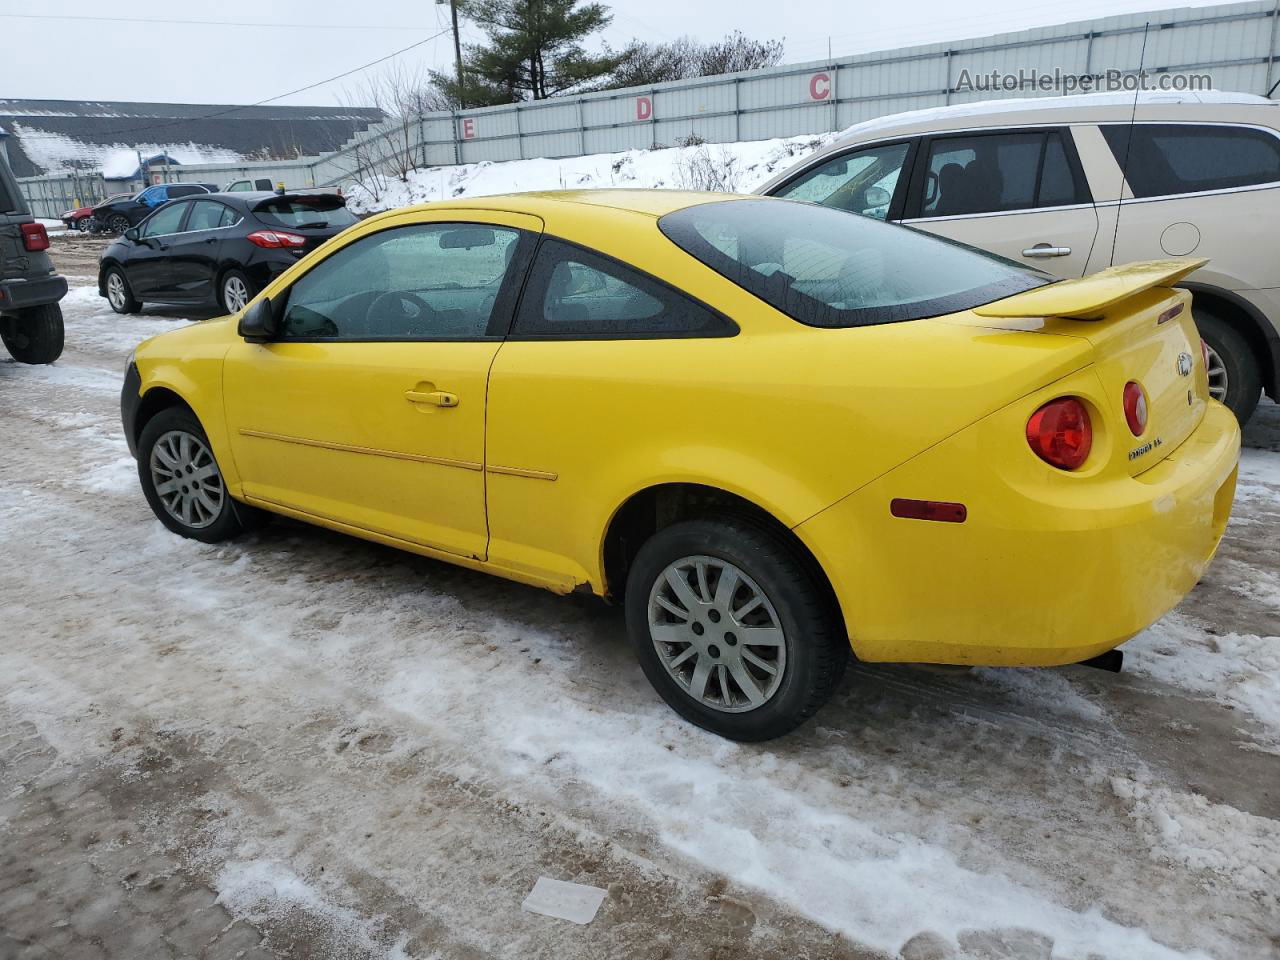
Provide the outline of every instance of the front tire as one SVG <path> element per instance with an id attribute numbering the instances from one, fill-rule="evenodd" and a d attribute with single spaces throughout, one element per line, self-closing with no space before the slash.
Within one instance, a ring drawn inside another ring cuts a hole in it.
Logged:
<path id="1" fill-rule="evenodd" d="M 1262 388 L 1261 370 L 1247 341 L 1241 333 L 1221 318 L 1202 309 L 1194 309 L 1194 318 L 1199 332 L 1209 349 L 1209 393 L 1232 410 L 1242 426 L 1252 415 L 1259 401 Z"/>
<path id="2" fill-rule="evenodd" d="M 686 720 L 727 738 L 747 742 L 768 740 L 790 732 L 814 714 L 830 697 L 852 655 L 837 612 L 795 548 L 770 531 L 741 519 L 684 521 L 662 529 L 641 547 L 627 579 L 625 607 L 629 635 L 647 678 L 666 702 Z"/>
<path id="3" fill-rule="evenodd" d="M 107 223 L 108 230 L 117 235 L 122 235 L 128 230 L 131 225 L 127 217 L 120 215 L 115 215 L 110 218 Z"/>
<path id="4" fill-rule="evenodd" d="M 135 298 L 127 279 L 121 269 L 117 267 L 110 267 L 105 275 L 104 282 L 108 301 L 113 311 L 119 314 L 137 314 L 143 306 L 142 302 Z"/>
<path id="5" fill-rule="evenodd" d="M 26 309 L 18 312 L 15 316 L 0 318 L 0 338 L 14 359 L 27 364 L 49 364 L 58 359 L 64 349 L 64 322 L 60 307 L 56 302 Z"/>
<path id="6" fill-rule="evenodd" d="M 254 512 L 252 508 L 235 504 L 228 491 L 205 431 L 192 413 L 184 408 L 170 407 L 156 414 L 143 428 L 138 443 L 138 471 L 144 494 L 155 515 L 169 530 L 181 536 L 209 543 L 221 542 L 238 536 L 250 525 L 243 520 Z"/>

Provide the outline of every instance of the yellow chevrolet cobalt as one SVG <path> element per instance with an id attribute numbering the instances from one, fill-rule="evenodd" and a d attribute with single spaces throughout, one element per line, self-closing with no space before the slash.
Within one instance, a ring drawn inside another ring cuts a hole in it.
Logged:
<path id="1" fill-rule="evenodd" d="M 127 371 L 121 412 L 147 501 L 169 530 L 208 543 L 230 538 L 273 512 L 562 593 L 586 590 L 622 603 L 635 652 L 655 689 L 682 717 L 734 740 L 763 740 L 789 731 L 822 707 L 850 659 L 1015 666 L 1068 664 L 1101 656 L 1153 622 L 1192 589 L 1216 550 L 1233 500 L 1240 436 L 1233 414 L 1209 397 L 1204 356 L 1179 279 L 1203 261 L 1179 260 L 1128 265 L 1065 282 L 952 242 L 830 208 L 782 200 L 661 191 L 597 191 L 491 197 L 396 210 L 356 225 L 289 269 L 237 315 L 164 334 L 140 345 Z"/>

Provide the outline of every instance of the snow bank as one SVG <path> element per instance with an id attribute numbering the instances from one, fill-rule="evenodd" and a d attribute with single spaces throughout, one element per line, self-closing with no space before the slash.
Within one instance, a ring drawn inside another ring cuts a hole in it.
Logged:
<path id="1" fill-rule="evenodd" d="M 835 139 L 835 133 L 765 140 L 607 153 L 560 159 L 541 158 L 501 162 L 488 161 L 412 172 L 406 181 L 391 179 L 385 185 L 371 182 L 351 188 L 347 204 L 357 213 L 380 211 L 414 204 L 463 197 L 557 189 L 627 188 L 707 189 L 706 171 L 709 167 L 728 191 L 749 193 L 774 175 Z"/>

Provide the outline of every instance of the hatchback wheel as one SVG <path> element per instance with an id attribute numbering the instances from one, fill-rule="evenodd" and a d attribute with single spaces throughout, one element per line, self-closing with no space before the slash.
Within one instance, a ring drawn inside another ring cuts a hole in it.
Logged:
<path id="1" fill-rule="evenodd" d="M 250 282 L 244 274 L 237 270 L 230 270 L 223 278 L 221 284 L 221 299 L 223 308 L 229 313 L 238 313 L 247 305 L 254 295 Z"/>
<path id="2" fill-rule="evenodd" d="M 135 314 L 141 310 L 142 303 L 135 298 L 124 274 L 118 267 L 113 267 L 108 270 L 105 279 L 105 287 L 108 301 L 113 311 L 119 314 Z"/>
<path id="3" fill-rule="evenodd" d="M 640 550 L 628 576 L 626 602 L 628 630 L 646 676 L 668 704 L 689 721 L 731 739 L 754 742 L 780 736 L 804 722 L 829 698 L 851 655 L 838 615 L 794 548 L 770 532 L 743 520 L 684 521 L 659 531 Z"/>
<path id="4" fill-rule="evenodd" d="M 1210 395 L 1230 408 L 1241 424 L 1247 422 L 1257 405 L 1262 390 L 1261 373 L 1248 342 L 1236 329 L 1216 315 L 1197 308 L 1194 312 L 1195 322 L 1207 348 L 1209 389 Z"/>
<path id="5" fill-rule="evenodd" d="M 155 415 L 144 427 L 138 443 L 138 470 L 144 493 L 155 515 L 170 530 L 182 536 L 210 543 L 226 540 L 243 532 L 249 524 L 245 521 L 257 513 L 250 508 L 235 504 L 230 496 L 205 432 L 193 414 L 182 408 L 168 408 Z"/>

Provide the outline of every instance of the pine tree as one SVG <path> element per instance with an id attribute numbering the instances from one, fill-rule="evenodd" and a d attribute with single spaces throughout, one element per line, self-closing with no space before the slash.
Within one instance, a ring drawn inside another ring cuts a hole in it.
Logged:
<path id="1" fill-rule="evenodd" d="M 471 107 L 540 99 L 592 87 L 615 70 L 623 59 L 606 48 L 602 54 L 591 55 L 584 49 L 583 41 L 609 24 L 612 18 L 604 4 L 577 0 L 468 0 L 461 8 L 466 17 L 481 27 L 488 37 L 488 44 L 468 45 L 464 63 L 463 89 L 459 89 L 456 79 L 441 73 L 432 73 L 436 83 L 448 97 Z"/>

